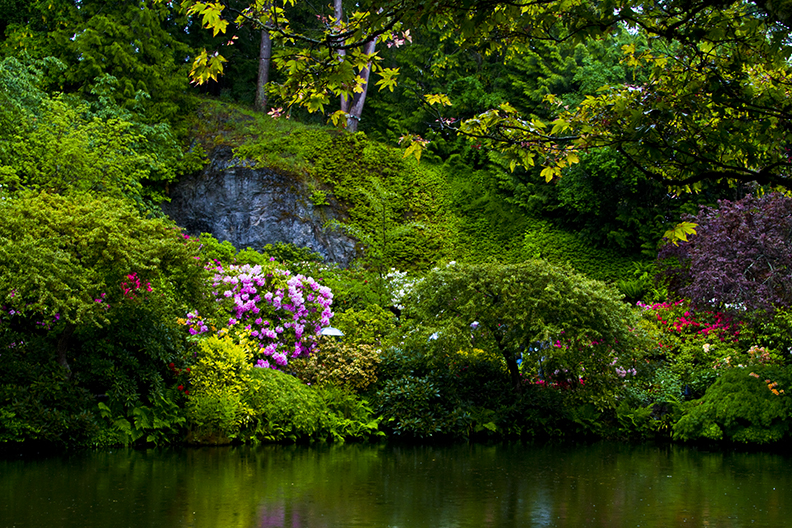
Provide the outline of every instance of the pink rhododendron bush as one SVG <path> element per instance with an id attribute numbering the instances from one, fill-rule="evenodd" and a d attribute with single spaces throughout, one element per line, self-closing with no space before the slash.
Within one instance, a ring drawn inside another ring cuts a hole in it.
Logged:
<path id="1" fill-rule="evenodd" d="M 287 366 L 290 358 L 307 357 L 317 347 L 317 340 L 322 328 L 328 326 L 333 315 L 331 308 L 333 295 L 330 289 L 313 278 L 278 268 L 274 262 L 258 265 L 218 265 L 213 268 L 214 274 L 211 281 L 211 294 L 216 302 L 217 312 L 210 316 L 191 311 L 183 322 L 194 336 L 214 332 L 249 336 L 255 344 L 256 366 L 281 370 Z"/>

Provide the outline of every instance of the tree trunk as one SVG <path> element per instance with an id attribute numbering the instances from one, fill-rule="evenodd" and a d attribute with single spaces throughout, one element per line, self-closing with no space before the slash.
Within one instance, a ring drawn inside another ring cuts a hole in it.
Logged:
<path id="1" fill-rule="evenodd" d="M 515 357 L 513 353 L 504 352 L 503 354 L 506 361 L 510 376 L 512 386 L 516 393 L 522 393 L 522 379 L 519 370 L 519 366 Z"/>
<path id="2" fill-rule="evenodd" d="M 334 0 L 334 19 L 337 26 L 342 22 L 343 13 L 342 0 Z M 343 112 L 348 112 L 349 108 L 349 99 L 345 96 L 341 95 L 340 108 Z M 341 49 L 337 50 L 338 57 L 339 55 L 339 60 L 345 60 L 342 58 L 346 55 L 345 50 Z"/>
<path id="3" fill-rule="evenodd" d="M 261 36 L 258 73 L 256 93 L 255 106 L 256 110 L 261 111 L 266 111 L 267 103 L 267 98 L 266 87 L 268 83 L 272 49 L 270 36 L 267 29 L 261 29 Z"/>
<path id="4" fill-rule="evenodd" d="M 369 79 L 371 71 L 371 62 L 360 72 L 360 77 L 364 80 L 362 93 L 355 93 L 349 109 L 345 111 L 348 113 L 347 122 L 347 130 L 352 133 L 357 132 L 358 126 L 362 113 L 367 93 Z M 374 53 L 376 46 L 376 38 L 366 43 L 363 51 L 367 54 Z"/>
<path id="5" fill-rule="evenodd" d="M 371 63 L 361 70 L 359 74 L 364 81 L 362 87 L 362 92 L 354 94 L 351 99 L 346 96 L 341 96 L 340 109 L 347 114 L 346 130 L 352 133 L 357 132 L 358 126 L 365 102 L 371 70 Z M 343 11 L 342 0 L 334 0 L 334 20 L 337 25 L 341 23 L 343 15 Z M 364 53 L 369 54 L 373 53 L 376 48 L 376 38 L 368 42 L 364 47 Z M 345 50 L 339 49 L 337 53 L 341 61 L 345 55 Z"/>
<path id="6" fill-rule="evenodd" d="M 488 328 L 488 331 L 492 332 L 495 341 L 506 362 L 510 377 L 511 383 L 515 393 L 522 393 L 522 379 L 519 370 L 519 366 L 517 363 L 517 359 L 514 353 L 504 346 L 503 342 L 496 329 L 492 328 Z"/>
<path id="7" fill-rule="evenodd" d="M 72 324 L 67 324 L 58 339 L 57 346 L 57 361 L 64 369 L 66 371 L 67 377 L 71 377 L 71 370 L 67 358 L 68 347 L 70 339 L 76 328 L 76 326 Z"/>

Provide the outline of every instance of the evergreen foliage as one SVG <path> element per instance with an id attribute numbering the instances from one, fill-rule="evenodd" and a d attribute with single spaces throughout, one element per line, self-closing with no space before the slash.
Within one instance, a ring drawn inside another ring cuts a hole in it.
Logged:
<path id="1" fill-rule="evenodd" d="M 747 368 L 734 368 L 723 374 L 707 391 L 704 397 L 685 406 L 685 414 L 674 426 L 674 437 L 683 440 L 728 440 L 741 443 L 762 444 L 776 442 L 786 437 L 790 424 L 789 418 L 790 406 L 787 396 L 782 387 L 790 388 L 789 374 L 786 370 L 767 368 L 749 372 Z"/>
<path id="2" fill-rule="evenodd" d="M 613 375 L 611 362 L 615 359 L 629 366 L 643 355 L 640 340 L 634 332 L 633 315 L 620 300 L 619 295 L 604 284 L 547 263 L 535 260 L 516 265 L 476 265 L 452 264 L 432 271 L 415 288 L 406 313 L 426 329 L 417 334 L 417 339 L 426 338 L 426 333 L 436 332 L 436 346 L 441 350 L 468 350 L 474 347 L 500 352 L 509 372 L 513 388 L 518 392 L 524 382 L 522 375 L 540 376 L 548 382 L 571 384 L 574 390 L 591 395 L 598 406 L 606 407 L 613 404 L 613 394 L 608 388 Z M 528 357 L 534 348 L 541 357 Z M 525 365 L 519 367 L 520 354 Z"/>
<path id="3" fill-rule="evenodd" d="M 54 193 L 83 192 L 87 191 L 129 198 L 139 203 L 139 208 L 151 210 L 152 202 L 164 199 L 160 189 L 182 171 L 195 167 L 196 160 L 184 157 L 168 125 L 161 123 L 150 125 L 142 123 L 115 103 L 112 85 L 102 84 L 102 96 L 92 106 L 75 98 L 62 95 L 50 96 L 40 88 L 44 67 L 57 67 L 58 62 L 51 60 L 39 62 L 30 68 L 14 58 L 5 58 L 0 63 L 0 100 L 4 109 L 0 114 L 0 136 L 3 140 L 0 149 L 0 185 L 11 192 L 23 189 L 38 190 Z"/>

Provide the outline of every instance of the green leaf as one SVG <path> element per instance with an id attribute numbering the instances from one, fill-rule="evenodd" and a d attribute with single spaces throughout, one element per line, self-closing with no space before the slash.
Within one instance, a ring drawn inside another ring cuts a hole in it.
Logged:
<path id="1" fill-rule="evenodd" d="M 675 245 L 678 245 L 679 241 L 687 242 L 688 235 L 695 235 L 698 224 L 689 222 L 681 222 L 669 230 L 664 233 L 663 237 L 667 239 Z"/>

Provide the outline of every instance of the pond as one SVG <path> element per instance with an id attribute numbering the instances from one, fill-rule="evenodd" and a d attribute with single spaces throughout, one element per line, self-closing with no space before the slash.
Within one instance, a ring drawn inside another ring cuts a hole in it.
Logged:
<path id="1" fill-rule="evenodd" d="M 766 453 L 705 452 L 679 446 L 647 446 L 603 442 L 591 445 L 460 445 L 439 447 L 378 445 L 225 447 L 102 451 L 47 458 L 0 460 L 0 527 L 122 528 L 127 527 L 277 528 L 358 527 L 444 528 L 457 527 L 643 527 L 701 526 L 726 527 L 780 527 L 792 517 L 792 457 Z"/>

